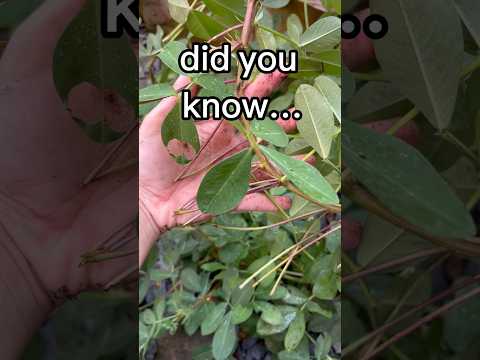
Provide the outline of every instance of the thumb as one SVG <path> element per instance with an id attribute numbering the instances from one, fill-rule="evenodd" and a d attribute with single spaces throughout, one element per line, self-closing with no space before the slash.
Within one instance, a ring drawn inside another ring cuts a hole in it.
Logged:
<path id="1" fill-rule="evenodd" d="M 19 73 L 23 76 L 29 74 L 35 74 L 39 68 L 51 67 L 53 59 L 53 53 L 57 43 L 63 33 L 67 27 L 84 6 L 87 0 L 47 0 L 29 17 L 16 29 L 3 55 L 0 70 L 0 75 L 5 76 L 16 76 L 11 73 L 13 68 L 17 78 Z M 18 61 L 23 58 L 26 61 Z"/>

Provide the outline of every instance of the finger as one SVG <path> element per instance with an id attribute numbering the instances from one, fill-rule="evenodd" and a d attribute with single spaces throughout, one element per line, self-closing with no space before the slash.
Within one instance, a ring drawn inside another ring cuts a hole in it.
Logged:
<path id="1" fill-rule="evenodd" d="M 13 36 L 2 57 L 2 69 L 5 70 L 5 76 L 13 69 L 15 74 L 38 70 L 46 66 L 51 66 L 53 59 L 52 55 L 59 39 L 68 25 L 84 6 L 87 0 L 73 0 L 69 1 L 61 0 L 48 0 L 43 3 L 27 20 L 18 27 Z M 18 59 L 28 59 L 28 61 L 18 61 Z"/>
<path id="2" fill-rule="evenodd" d="M 372 40 L 366 36 L 362 30 L 359 35 L 352 39 L 342 39 L 342 61 L 347 66 L 350 71 L 361 72 L 369 71 L 376 66 L 376 58 L 375 51 Z M 355 14 L 362 23 L 370 13 L 370 9 L 365 9 Z"/>
<path id="3" fill-rule="evenodd" d="M 235 210 L 237 212 L 247 212 L 251 211 L 266 212 L 274 212 L 279 211 L 277 207 L 266 195 L 258 193 L 253 193 L 245 196 L 244 198 Z M 288 196 L 275 196 L 274 199 L 277 205 L 284 209 L 290 209 L 292 201 Z"/>
<path id="4" fill-rule="evenodd" d="M 279 88 L 283 81 L 287 78 L 288 74 L 283 73 L 279 71 L 274 71 L 273 73 L 267 74 L 261 74 L 256 77 L 254 81 L 247 86 L 244 93 L 246 97 L 267 97 L 275 90 Z"/>
<path id="5" fill-rule="evenodd" d="M 159 133 L 163 122 L 167 116 L 173 109 L 177 102 L 177 96 L 171 96 L 161 100 L 159 104 L 146 116 L 142 122 L 140 129 L 140 141 L 145 138 L 152 136 Z M 191 81 L 189 77 L 183 76 L 179 76 L 175 82 L 173 86 L 174 90 L 177 91 L 184 88 L 189 85 Z M 192 91 L 196 91 L 196 89 L 192 89 Z"/>
<path id="6" fill-rule="evenodd" d="M 286 119 L 288 120 L 283 120 L 282 118 L 276 119 L 276 123 L 282 127 L 286 133 L 293 133 L 297 131 L 297 120 L 293 119 L 292 114 L 295 109 L 293 107 L 288 110 L 290 114 L 290 118 Z"/>

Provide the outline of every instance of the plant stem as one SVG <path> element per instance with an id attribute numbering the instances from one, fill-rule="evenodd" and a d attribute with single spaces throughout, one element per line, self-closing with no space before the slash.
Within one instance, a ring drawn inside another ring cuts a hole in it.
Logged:
<path id="1" fill-rule="evenodd" d="M 253 25 L 255 17 L 255 10 L 256 0 L 248 0 L 246 10 L 241 37 L 241 43 L 243 47 L 243 48 L 247 48 L 248 45 L 250 41 L 253 31 Z"/>
<path id="2" fill-rule="evenodd" d="M 457 138 L 454 134 L 447 130 L 446 130 L 441 133 L 442 137 L 449 142 L 457 147 L 469 158 L 478 166 L 479 162 L 479 158 L 461 141 Z"/>
<path id="3" fill-rule="evenodd" d="M 308 1 L 309 0 L 303 0 L 304 4 L 304 12 L 305 24 L 307 30 L 310 27 L 309 20 Z"/>
<path id="4" fill-rule="evenodd" d="M 226 226 L 218 224 L 214 224 L 214 226 L 223 229 L 227 230 L 246 231 L 255 231 L 264 230 L 283 225 L 293 221 L 302 219 L 322 213 L 324 211 L 319 209 L 320 210 L 314 210 L 310 212 L 300 215 L 294 217 L 290 217 L 289 219 L 276 223 L 263 226 L 253 227 L 240 227 Z"/>
<path id="5" fill-rule="evenodd" d="M 342 285 L 347 284 L 351 282 L 359 279 L 374 273 L 388 269 L 396 266 L 415 261 L 416 260 L 427 257 L 444 253 L 448 250 L 441 248 L 437 248 L 435 249 L 431 249 L 418 252 L 396 259 L 375 266 L 346 276 L 342 278 Z"/>
<path id="6" fill-rule="evenodd" d="M 386 331 L 392 327 L 396 325 L 405 320 L 417 312 L 453 294 L 457 291 L 477 282 L 480 281 L 480 273 L 472 278 L 467 280 L 448 289 L 444 291 L 422 303 L 416 306 L 399 317 L 392 321 L 383 325 L 372 332 L 359 339 L 342 350 L 342 355 L 346 356 L 353 352 L 356 349 L 377 335 Z"/>
<path id="7" fill-rule="evenodd" d="M 456 298 L 456 299 L 434 311 L 428 315 L 417 321 L 413 324 L 390 338 L 381 345 L 375 349 L 375 350 L 362 360 L 368 360 L 373 358 L 382 352 L 390 346 L 395 343 L 399 340 L 410 334 L 416 330 L 420 327 L 441 316 L 453 308 L 475 297 L 480 295 L 480 287 L 477 287 L 465 294 Z"/>
<path id="8" fill-rule="evenodd" d="M 475 192 L 470 198 L 467 203 L 467 209 L 472 210 L 475 205 L 480 201 L 480 188 L 475 191 Z"/>
<path id="9" fill-rule="evenodd" d="M 353 180 L 352 176 L 342 176 L 342 191 L 349 199 L 358 204 L 370 212 L 384 219 L 392 224 L 404 229 L 425 239 L 437 245 L 451 250 L 456 251 L 469 257 L 476 256 L 480 256 L 480 244 L 477 237 L 471 240 L 453 239 L 434 236 L 422 229 L 397 216 L 384 206 L 365 189 Z"/>
<path id="10" fill-rule="evenodd" d="M 419 113 L 419 110 L 415 107 L 411 110 L 394 124 L 389 130 L 388 128 L 387 134 L 393 135 L 401 128 L 416 117 Z"/>
<path id="11" fill-rule="evenodd" d="M 432 272 L 435 268 L 443 263 L 451 254 L 446 254 L 436 261 L 426 270 L 419 275 L 405 293 L 400 299 L 400 300 L 395 307 L 388 317 L 386 321 L 387 323 L 393 320 L 398 313 L 403 307 L 406 302 L 411 296 L 416 289 L 419 284 L 424 278 L 424 277 Z M 383 333 L 379 333 L 376 337 L 369 345 L 365 354 L 364 357 L 368 357 L 369 353 L 372 352 L 382 337 Z"/>
<path id="12" fill-rule="evenodd" d="M 464 69 L 462 73 L 462 77 L 466 77 L 467 76 L 476 70 L 480 68 L 480 57 L 477 58 L 477 59 L 470 64 Z"/>
<path id="13" fill-rule="evenodd" d="M 376 301 L 372 296 L 370 291 L 366 283 L 363 279 L 360 279 L 360 287 L 364 295 L 368 305 L 367 309 L 372 327 L 376 327 L 377 323 L 375 313 L 373 310 L 376 306 Z M 354 273 L 358 271 L 358 267 L 352 259 L 342 250 L 342 262 L 345 262 L 348 267 Z"/>
<path id="14" fill-rule="evenodd" d="M 243 23 L 239 23 L 230 27 L 218 34 L 213 37 L 209 40 L 208 39 L 208 43 L 211 43 L 223 37 L 233 31 L 243 28 Z"/>

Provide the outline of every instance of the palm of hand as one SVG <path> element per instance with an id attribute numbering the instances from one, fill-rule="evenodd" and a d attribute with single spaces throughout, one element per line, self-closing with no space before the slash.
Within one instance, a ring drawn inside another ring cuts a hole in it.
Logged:
<path id="1" fill-rule="evenodd" d="M 83 5 L 84 0 L 78 0 L 71 2 L 47 2 L 17 30 L 2 58 L 0 65 L 0 106 L 8 116 L 2 123 L 0 162 L 3 168 L 0 177 L 2 205 L 0 209 L 4 228 L 22 254 L 39 274 L 46 288 L 52 291 L 65 285 L 71 292 L 76 292 L 95 283 L 105 283 L 125 265 L 124 260 L 112 263 L 108 268 L 104 265 L 78 269 L 80 256 L 96 247 L 99 242 L 109 237 L 117 230 L 134 219 L 136 210 L 136 182 L 131 173 L 118 174 L 84 187 L 82 182 L 108 150 L 104 145 L 94 144 L 74 122 L 57 94 L 53 80 L 52 61 L 53 53 L 58 40 L 67 25 Z M 103 105 L 97 101 L 90 105 L 94 111 Z M 113 217 L 112 210 L 120 206 L 127 211 L 118 211 Z M 93 97 L 83 93 L 83 99 Z M 98 90 L 85 88 L 85 92 Z M 28 59 L 19 63 L 18 59 Z M 129 201 L 130 208 L 124 204 Z"/>

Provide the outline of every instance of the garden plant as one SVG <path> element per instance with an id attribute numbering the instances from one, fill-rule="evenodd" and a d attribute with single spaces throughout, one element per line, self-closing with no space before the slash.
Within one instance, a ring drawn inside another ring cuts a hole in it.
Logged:
<path id="1" fill-rule="evenodd" d="M 151 27 L 145 22 L 146 33 L 141 43 L 140 60 L 147 78 L 140 92 L 140 183 L 148 193 L 169 194 L 169 200 L 157 210 L 151 197 L 145 196 L 145 206 L 154 223 L 166 217 L 164 232 L 147 256 L 140 243 L 140 258 L 146 258 L 140 272 L 140 356 L 150 358 L 167 338 L 181 334 L 210 336 L 206 346 L 193 349 L 192 359 L 309 359 L 339 359 L 341 347 L 340 261 L 341 255 L 340 183 L 341 73 L 340 39 L 341 35 L 340 1 L 316 2 L 284 1 L 168 1 L 168 13 L 173 19 L 162 26 Z M 270 98 L 269 110 L 284 111 L 286 120 L 279 118 L 193 121 L 181 119 L 181 92 L 187 88 L 193 95 L 223 99 L 231 97 Z M 184 73 L 179 66 L 178 58 L 195 43 L 209 43 L 214 50 L 228 42 L 232 50 L 232 70 L 228 73 Z M 244 69 L 238 65 L 238 52 L 250 53 L 258 50 L 298 52 L 298 71 L 294 73 L 260 73 L 257 68 L 247 79 L 241 76 Z M 153 164 L 162 165 L 153 179 L 142 171 Z M 296 110 L 302 113 L 301 121 L 292 118 Z M 163 154 L 156 158 L 154 152 Z"/>
<path id="2" fill-rule="evenodd" d="M 342 173 L 343 248 L 342 299 L 342 359 L 479 359 L 480 269 L 479 209 L 480 191 L 480 51 L 479 3 L 475 1 L 455 0 L 435 1 L 371 0 L 367 1 L 343 1 L 343 10 L 363 20 L 370 14 L 380 14 L 388 21 L 388 31 L 382 39 L 372 40 L 362 33 L 353 39 L 343 39 L 342 52 L 344 63 L 342 82 L 342 105 L 344 117 L 342 125 L 342 157 L 344 169 Z"/>

